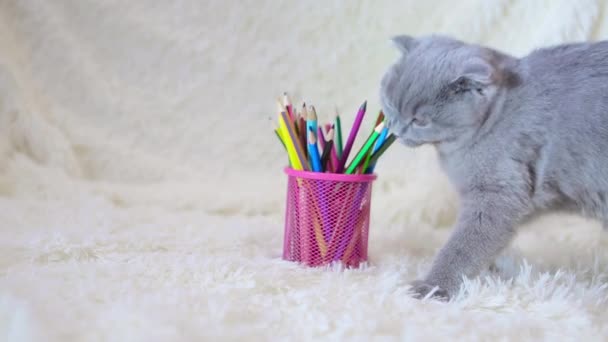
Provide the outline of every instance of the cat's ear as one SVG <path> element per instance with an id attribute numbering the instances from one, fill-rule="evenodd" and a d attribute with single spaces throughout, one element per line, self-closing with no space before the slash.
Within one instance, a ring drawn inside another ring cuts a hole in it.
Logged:
<path id="1" fill-rule="evenodd" d="M 475 59 L 464 64 L 461 72 L 462 76 L 466 77 L 477 83 L 484 85 L 488 85 L 491 84 L 494 78 L 496 71 L 492 64 L 482 59 Z"/>
<path id="2" fill-rule="evenodd" d="M 464 63 L 460 72 L 460 76 L 455 79 L 452 83 L 452 87 L 456 92 L 467 91 L 476 91 L 480 94 L 483 89 L 493 84 L 494 82 L 497 70 L 493 66 L 491 63 L 481 59 L 473 59 L 475 60 L 468 61 Z"/>
<path id="3" fill-rule="evenodd" d="M 414 47 L 418 45 L 418 41 L 414 38 L 410 36 L 404 35 L 399 35 L 391 38 L 391 42 L 398 48 L 401 53 L 406 54 L 411 51 Z"/>

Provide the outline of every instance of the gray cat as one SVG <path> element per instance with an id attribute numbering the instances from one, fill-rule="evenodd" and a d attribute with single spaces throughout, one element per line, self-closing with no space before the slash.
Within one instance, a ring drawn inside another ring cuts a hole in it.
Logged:
<path id="1" fill-rule="evenodd" d="M 547 210 L 575 211 L 608 223 L 608 42 L 570 44 L 537 50 L 521 59 L 482 46 L 469 44 L 442 36 L 413 37 L 399 36 L 392 39 L 403 55 L 384 75 L 381 86 L 381 100 L 389 129 L 406 145 L 413 147 L 429 143 L 435 146 L 442 166 L 461 197 L 461 209 L 452 234 L 437 256 L 425 279 L 416 281 L 411 285 L 416 297 L 423 297 L 435 288 L 434 296 L 446 299 L 458 292 L 463 276 L 475 276 L 483 268 L 488 267 L 514 236 L 518 225 Z"/>

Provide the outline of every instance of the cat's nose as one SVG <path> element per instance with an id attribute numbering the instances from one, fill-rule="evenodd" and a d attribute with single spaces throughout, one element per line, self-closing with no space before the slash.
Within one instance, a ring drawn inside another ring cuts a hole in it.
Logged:
<path id="1" fill-rule="evenodd" d="M 392 116 L 386 116 L 385 118 L 386 126 L 388 129 L 391 132 L 395 130 L 396 126 L 398 126 L 398 123 L 396 119 Z"/>

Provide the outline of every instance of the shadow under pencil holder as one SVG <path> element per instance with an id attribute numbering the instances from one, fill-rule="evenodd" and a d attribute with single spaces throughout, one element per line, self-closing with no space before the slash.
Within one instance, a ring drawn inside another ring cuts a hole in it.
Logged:
<path id="1" fill-rule="evenodd" d="M 367 262 L 372 183 L 376 178 L 376 174 L 343 174 L 297 171 L 288 167 L 284 170 L 288 177 L 283 252 L 283 259 L 311 266 L 319 266 L 339 262 L 348 267 L 358 267 L 361 262 Z"/>

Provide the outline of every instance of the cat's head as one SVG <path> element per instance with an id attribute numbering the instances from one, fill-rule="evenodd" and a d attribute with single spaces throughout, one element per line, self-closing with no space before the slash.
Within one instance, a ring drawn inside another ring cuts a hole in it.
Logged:
<path id="1" fill-rule="evenodd" d="M 487 113 L 502 85 L 503 77 L 499 68 L 499 57 L 490 50 L 441 36 L 431 36 L 416 39 L 408 36 L 396 36 L 393 41 L 402 54 L 399 60 L 388 69 L 382 80 L 380 98 L 389 129 L 407 146 L 417 146 L 425 144 L 439 144 L 455 140 L 478 129 L 484 121 Z"/>

